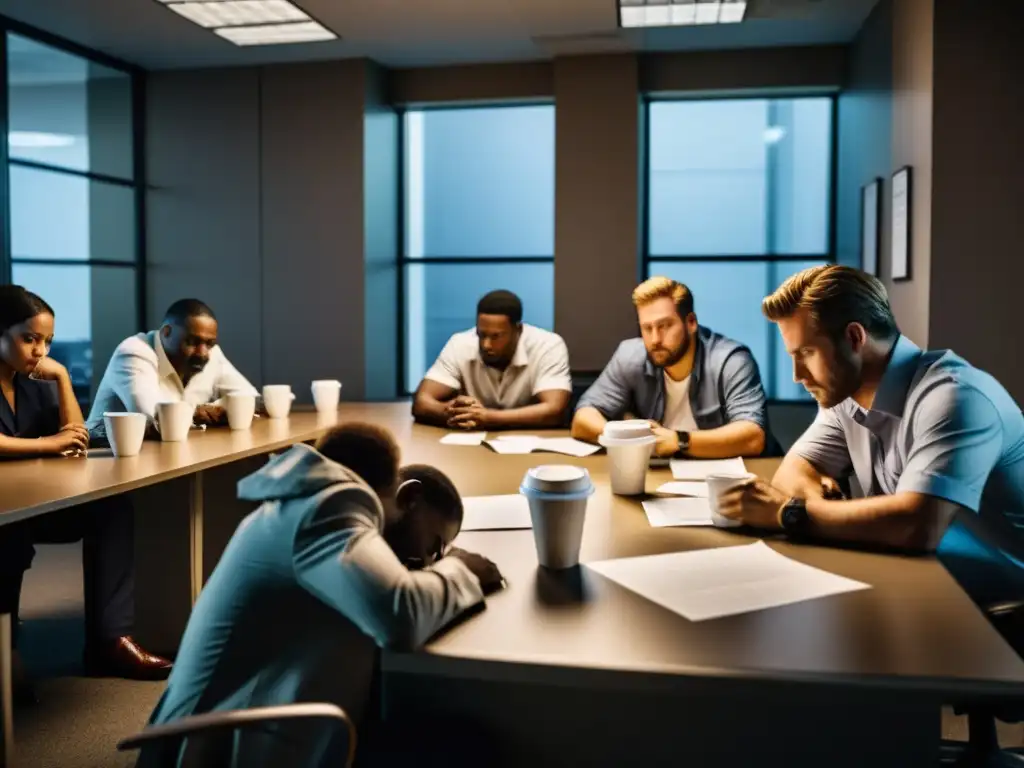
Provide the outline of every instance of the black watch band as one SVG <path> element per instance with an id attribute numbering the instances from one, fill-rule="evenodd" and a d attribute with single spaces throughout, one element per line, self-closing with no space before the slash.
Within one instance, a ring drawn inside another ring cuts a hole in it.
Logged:
<path id="1" fill-rule="evenodd" d="M 779 522 L 783 530 L 789 535 L 798 536 L 806 533 L 810 521 L 805 500 L 797 498 L 792 498 L 780 509 Z"/>
<path id="2" fill-rule="evenodd" d="M 678 442 L 678 448 L 674 455 L 675 458 L 681 458 L 686 456 L 690 445 L 690 433 L 686 431 L 676 431 Z"/>

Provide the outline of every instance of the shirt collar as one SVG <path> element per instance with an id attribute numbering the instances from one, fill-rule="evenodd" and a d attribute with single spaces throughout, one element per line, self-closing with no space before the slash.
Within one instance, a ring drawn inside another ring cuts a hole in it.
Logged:
<path id="1" fill-rule="evenodd" d="M 159 331 L 152 331 L 152 342 L 158 361 L 158 372 L 161 379 L 165 379 L 173 376 L 179 385 L 181 385 L 181 380 L 169 359 L 164 348 L 161 340 Z"/>
<path id="2" fill-rule="evenodd" d="M 919 347 L 903 335 L 899 335 L 893 349 L 885 371 L 876 391 L 870 412 L 880 412 L 896 418 L 902 417 L 909 389 L 917 371 L 920 358 L 923 353 Z"/>

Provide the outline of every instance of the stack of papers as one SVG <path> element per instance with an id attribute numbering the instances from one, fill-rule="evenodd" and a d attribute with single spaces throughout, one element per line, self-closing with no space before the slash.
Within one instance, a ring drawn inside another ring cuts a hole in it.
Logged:
<path id="1" fill-rule="evenodd" d="M 713 526 L 710 504 L 707 498 L 659 498 L 642 502 L 642 506 L 652 527 L 693 526 Z"/>
<path id="2" fill-rule="evenodd" d="M 463 497 L 464 514 L 461 531 L 531 529 L 532 525 L 528 502 L 523 495 L 510 495 L 475 497 Z"/>
<path id="3" fill-rule="evenodd" d="M 587 563 L 589 568 L 647 599 L 692 621 L 699 621 L 765 609 L 822 597 L 870 588 L 870 585 L 842 577 L 792 560 L 776 552 L 761 541 L 750 545 Z"/>
<path id="4" fill-rule="evenodd" d="M 670 464 L 673 477 L 678 480 L 704 481 L 710 474 L 743 474 L 747 472 L 742 458 L 732 458 L 730 459 L 708 460 L 673 459 Z"/>
<path id="5" fill-rule="evenodd" d="M 707 483 L 699 481 L 676 481 L 663 484 L 656 492 L 681 496 L 688 496 L 706 498 L 710 497 Z"/>
<path id="6" fill-rule="evenodd" d="M 441 438 L 440 443 L 448 445 L 475 446 L 481 445 L 485 440 L 487 432 L 452 432 Z"/>
<path id="7" fill-rule="evenodd" d="M 578 457 L 589 456 L 601 450 L 600 446 L 589 444 L 570 438 L 543 438 L 536 436 L 502 436 L 495 439 L 487 440 L 486 444 L 499 454 L 527 454 L 535 451 L 552 452 Z"/>

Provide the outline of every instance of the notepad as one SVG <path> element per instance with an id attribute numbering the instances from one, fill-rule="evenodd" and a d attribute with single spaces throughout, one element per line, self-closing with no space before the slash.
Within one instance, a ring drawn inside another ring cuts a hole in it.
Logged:
<path id="1" fill-rule="evenodd" d="M 731 458 L 729 459 L 707 460 L 673 459 L 670 464 L 673 477 L 677 480 L 705 480 L 710 474 L 743 474 L 747 472 L 742 458 Z"/>
<path id="2" fill-rule="evenodd" d="M 705 498 L 709 497 L 708 483 L 700 481 L 675 481 L 664 484 L 656 489 L 658 493 Z"/>
<path id="3" fill-rule="evenodd" d="M 487 432 L 453 432 L 447 434 L 440 439 L 440 443 L 448 445 L 471 446 L 478 446 L 482 444 L 486 438 Z"/>
<path id="4" fill-rule="evenodd" d="M 698 526 L 708 526 L 713 525 L 710 505 L 707 498 L 678 497 L 651 499 L 641 503 L 651 527 Z"/>
<path id="5" fill-rule="evenodd" d="M 588 568 L 653 602 L 692 621 L 700 621 L 749 612 L 870 588 L 867 584 L 843 577 L 803 564 L 779 554 L 762 542 L 747 545 L 587 563 Z"/>
<path id="6" fill-rule="evenodd" d="M 535 451 L 558 453 L 578 457 L 583 457 L 591 455 L 601 450 L 600 446 L 589 444 L 570 438 L 543 438 L 536 436 L 502 436 L 494 439 L 487 440 L 486 444 L 499 454 L 514 455 L 528 454 Z"/>
<path id="7" fill-rule="evenodd" d="M 532 525 L 528 501 L 523 495 L 509 495 L 470 497 L 463 498 L 464 514 L 461 531 L 531 529 Z"/>

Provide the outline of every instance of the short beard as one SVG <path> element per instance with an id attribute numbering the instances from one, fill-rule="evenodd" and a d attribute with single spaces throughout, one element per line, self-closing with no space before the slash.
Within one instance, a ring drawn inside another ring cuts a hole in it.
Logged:
<path id="1" fill-rule="evenodd" d="M 861 370 L 854 355 L 847 348 L 845 342 L 842 342 L 835 347 L 835 360 L 833 366 L 833 374 L 828 382 L 828 386 L 824 388 L 827 399 L 821 405 L 826 408 L 833 408 L 854 395 L 860 387 L 861 381 Z"/>
<path id="2" fill-rule="evenodd" d="M 668 368 L 673 366 L 685 357 L 689 350 L 692 341 L 692 337 L 688 332 L 684 331 L 685 337 L 675 352 L 671 354 L 665 362 L 660 364 L 654 361 L 651 356 L 648 352 L 648 358 L 654 367 Z"/>

